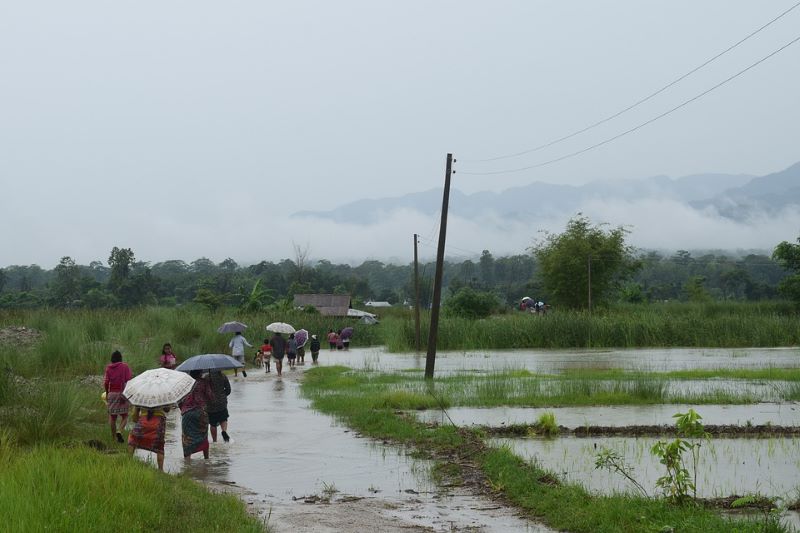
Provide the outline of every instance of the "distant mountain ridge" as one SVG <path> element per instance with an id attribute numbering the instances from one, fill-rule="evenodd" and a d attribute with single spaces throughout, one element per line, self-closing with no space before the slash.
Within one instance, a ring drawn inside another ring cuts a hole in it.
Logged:
<path id="1" fill-rule="evenodd" d="M 617 200 L 632 202 L 652 198 L 673 200 L 696 210 L 716 210 L 720 216 L 741 221 L 757 213 L 773 213 L 790 206 L 800 206 L 800 162 L 784 170 L 763 176 L 740 174 L 696 174 L 675 179 L 665 176 L 655 176 L 643 179 L 611 180 L 593 182 L 578 186 L 537 182 L 496 192 L 487 190 L 467 195 L 456 189 L 451 190 L 450 213 L 455 216 L 467 217 L 495 214 L 502 219 L 512 220 L 577 211 L 587 202 Z M 430 216 L 437 214 L 441 205 L 441 188 L 394 197 L 357 200 L 328 211 L 300 211 L 291 216 L 322 218 L 344 223 L 367 224 L 380 221 L 388 213 L 399 210 L 415 211 Z"/>

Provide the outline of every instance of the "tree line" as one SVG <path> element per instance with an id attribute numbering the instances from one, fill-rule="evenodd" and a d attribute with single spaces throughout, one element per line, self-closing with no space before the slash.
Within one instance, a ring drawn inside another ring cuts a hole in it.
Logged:
<path id="1" fill-rule="evenodd" d="M 772 255 L 750 254 L 743 257 L 721 253 L 693 254 L 683 249 L 673 254 L 636 251 L 625 243 L 625 230 L 592 225 L 589 220 L 579 216 L 571 221 L 563 233 L 550 235 L 527 253 L 496 258 L 486 249 L 475 259 L 445 261 L 444 276 L 445 298 L 465 292 L 491 297 L 498 306 L 515 306 L 524 295 L 558 305 L 578 308 L 587 306 L 591 297 L 595 306 L 616 301 L 643 302 L 674 300 L 765 300 L 800 296 L 798 245 L 782 242 Z M 357 266 L 333 263 L 324 259 L 309 261 L 304 251 L 277 262 L 266 261 L 244 266 L 229 258 L 217 263 L 203 257 L 190 262 L 171 260 L 154 263 L 138 260 L 131 248 L 113 247 L 106 262 L 94 261 L 84 266 L 65 256 L 51 271 L 35 265 L 13 265 L 0 269 L 0 308 L 100 308 L 160 305 L 170 306 L 194 304 L 213 309 L 227 305 L 256 310 L 272 305 L 285 305 L 298 293 L 323 293 L 350 294 L 354 299 L 386 301 L 394 305 L 414 303 L 413 264 L 398 265 L 369 260 Z M 434 262 L 420 264 L 420 303 L 427 308 L 431 299 Z"/>

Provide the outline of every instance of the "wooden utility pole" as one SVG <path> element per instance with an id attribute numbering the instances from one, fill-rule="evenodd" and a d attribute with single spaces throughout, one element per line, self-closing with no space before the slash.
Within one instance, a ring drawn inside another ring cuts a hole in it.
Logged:
<path id="1" fill-rule="evenodd" d="M 434 372 L 439 315 L 441 299 L 441 289 L 443 273 L 443 266 L 446 236 L 446 231 L 449 201 L 450 186 L 453 158 L 449 152 L 446 159 L 446 169 L 441 216 L 434 283 L 427 354 L 426 358 L 425 379 L 432 379 Z"/>
<path id="2" fill-rule="evenodd" d="M 418 235 L 414 234 L 414 298 L 415 334 L 415 345 L 417 353 L 421 351 L 420 315 L 419 286 L 418 257 Z"/>

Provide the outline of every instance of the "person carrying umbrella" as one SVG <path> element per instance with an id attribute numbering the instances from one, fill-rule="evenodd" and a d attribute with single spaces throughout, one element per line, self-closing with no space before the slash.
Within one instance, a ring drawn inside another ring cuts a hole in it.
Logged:
<path id="1" fill-rule="evenodd" d="M 242 372 L 243 377 L 247 377 L 245 362 L 245 347 L 253 347 L 242 334 L 241 331 L 236 331 L 228 346 L 231 348 L 231 355 L 243 365 Z M 238 376 L 238 369 L 234 368 L 235 376 Z"/>
<path id="2" fill-rule="evenodd" d="M 286 350 L 286 341 L 282 336 L 280 332 L 275 332 L 273 336 L 270 340 L 270 344 L 272 347 L 272 356 L 275 361 L 275 365 L 278 376 L 282 376 L 282 365 Z"/>
<path id="3" fill-rule="evenodd" d="M 206 408 L 208 402 L 214 398 L 209 381 L 202 377 L 202 370 L 192 370 L 189 375 L 196 381 L 194 388 L 179 404 L 182 416 L 182 441 L 184 456 L 188 460 L 193 453 L 202 452 L 205 459 L 209 459 L 209 443 L 208 439 L 209 425 L 209 420 Z"/>
<path id="4" fill-rule="evenodd" d="M 217 443 L 217 426 L 220 426 L 222 438 L 227 443 L 230 439 L 227 431 L 229 414 L 227 408 L 227 398 L 231 391 L 231 385 L 226 375 L 219 370 L 212 370 L 209 375 L 209 379 L 213 396 L 207 403 L 206 407 L 209 422 L 212 441 Z"/>
<path id="5" fill-rule="evenodd" d="M 132 415 L 134 426 L 129 435 L 128 441 L 129 455 L 133 455 L 138 448 L 155 453 L 159 470 L 164 471 L 164 453 L 166 429 L 166 415 L 170 410 L 170 406 L 144 408 L 136 405 Z M 142 410 L 146 411 L 143 416 Z"/>
<path id="6" fill-rule="evenodd" d="M 128 438 L 129 452 L 132 456 L 137 449 L 144 449 L 156 453 L 159 470 L 163 470 L 165 436 L 166 430 L 166 413 L 170 411 L 169 405 L 179 401 L 192 391 L 196 381 L 188 375 L 174 370 L 158 368 L 147 371 L 128 381 L 122 394 L 135 407 L 132 418 L 135 424 Z M 143 417 L 142 411 L 147 412 Z"/>

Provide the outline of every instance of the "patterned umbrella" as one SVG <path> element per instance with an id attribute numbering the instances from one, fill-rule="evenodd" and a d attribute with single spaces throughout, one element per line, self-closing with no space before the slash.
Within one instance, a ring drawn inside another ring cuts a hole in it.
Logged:
<path id="1" fill-rule="evenodd" d="M 218 333 L 230 333 L 243 332 L 248 326 L 240 322 L 234 321 L 230 322 L 227 322 L 218 328 Z"/>
<path id="2" fill-rule="evenodd" d="M 191 392 L 195 384 L 195 379 L 183 372 L 162 368 L 148 370 L 128 381 L 122 394 L 133 405 L 143 407 L 155 407 L 177 403 Z"/>
<path id="3" fill-rule="evenodd" d="M 295 339 L 298 348 L 304 346 L 308 339 L 308 331 L 304 329 L 300 329 L 295 332 Z"/>
<path id="4" fill-rule="evenodd" d="M 275 322 L 266 326 L 267 331 L 275 332 L 285 334 L 290 334 L 296 331 L 294 327 L 286 323 L 280 322 Z"/>

